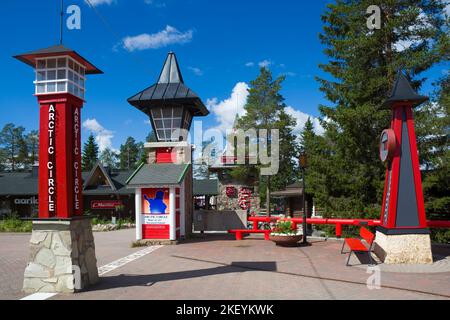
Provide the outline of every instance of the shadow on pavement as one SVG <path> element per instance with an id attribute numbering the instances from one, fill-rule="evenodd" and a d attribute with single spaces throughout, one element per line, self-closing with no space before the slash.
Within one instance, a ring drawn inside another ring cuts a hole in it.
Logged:
<path id="1" fill-rule="evenodd" d="M 230 265 L 225 265 L 206 269 L 192 270 L 159 274 L 139 275 L 129 275 L 123 274 L 116 276 L 106 277 L 102 277 L 99 284 L 91 288 L 87 291 L 105 290 L 109 289 L 130 287 L 137 286 L 152 286 L 154 283 L 190 279 L 232 273 L 239 273 L 258 270 L 269 271 L 277 271 L 276 262 L 234 262 Z"/>

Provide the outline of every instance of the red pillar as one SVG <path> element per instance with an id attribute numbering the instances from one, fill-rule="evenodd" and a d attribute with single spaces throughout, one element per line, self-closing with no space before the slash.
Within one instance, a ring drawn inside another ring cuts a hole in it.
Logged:
<path id="1" fill-rule="evenodd" d="M 61 93 L 61 94 L 37 96 L 40 106 L 40 153 L 39 182 L 39 218 L 68 218 L 83 214 L 82 201 L 81 160 L 80 115 L 83 104 L 82 100 L 70 94 Z"/>

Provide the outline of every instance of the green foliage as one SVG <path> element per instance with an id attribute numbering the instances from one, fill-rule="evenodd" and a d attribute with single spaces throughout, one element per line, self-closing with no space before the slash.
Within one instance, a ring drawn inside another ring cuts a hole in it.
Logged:
<path id="1" fill-rule="evenodd" d="M 112 169 L 116 169 L 118 166 L 118 154 L 117 154 L 112 150 L 110 148 L 106 148 L 100 155 L 100 161 L 102 162 L 103 166 L 106 166 Z"/>
<path id="2" fill-rule="evenodd" d="M 19 169 L 18 166 L 23 163 L 26 158 L 26 151 L 24 147 L 25 145 L 23 135 L 25 128 L 21 126 L 17 127 L 13 123 L 9 123 L 5 125 L 0 133 L 0 144 L 2 148 L 4 156 L 10 167 L 11 171 L 16 171 Z"/>
<path id="3" fill-rule="evenodd" d="M 287 219 L 281 218 L 280 218 L 273 228 L 272 232 L 277 234 L 290 235 L 295 235 L 297 234 L 297 230 L 294 229 L 294 225 L 292 221 L 288 218 Z"/>
<path id="4" fill-rule="evenodd" d="M 135 139 L 131 137 L 128 137 L 125 143 L 120 146 L 119 163 L 121 170 L 132 170 L 137 168 L 143 159 L 143 144 L 136 143 Z"/>
<path id="5" fill-rule="evenodd" d="M 0 232 L 24 233 L 28 233 L 32 231 L 32 222 L 30 221 L 24 221 L 20 219 L 15 215 L 12 216 L 7 218 L 3 220 L 0 220 Z"/>
<path id="6" fill-rule="evenodd" d="M 84 145 L 82 156 L 82 169 L 86 171 L 88 171 L 92 170 L 95 165 L 98 161 L 98 158 L 99 148 L 97 144 L 93 135 L 91 134 L 88 138 L 87 142 Z"/>
<path id="7" fill-rule="evenodd" d="M 281 77 L 274 79 L 269 69 L 265 68 L 261 68 L 259 76 L 250 83 L 249 95 L 245 107 L 246 112 L 245 116 L 236 119 L 235 128 L 246 131 L 252 129 L 267 129 L 269 133 L 273 129 L 278 129 L 280 136 L 280 170 L 275 176 L 261 177 L 259 186 L 261 201 L 268 203 L 266 195 L 268 191 L 284 189 L 288 185 L 296 181 L 296 165 L 294 160 L 298 153 L 298 146 L 296 142 L 296 138 L 292 132 L 297 122 L 285 112 L 285 108 L 284 99 L 280 93 L 282 87 L 281 85 L 285 78 Z M 235 178 L 259 177 L 261 166 L 248 166 L 246 167 L 239 167 L 232 170 L 231 175 Z M 259 145 L 262 138 L 258 135 L 257 141 L 250 141 L 250 143 Z M 271 137 L 270 133 L 266 142 L 270 153 L 270 141 Z"/>
<path id="8" fill-rule="evenodd" d="M 399 0 L 379 1 L 366 0 L 352 1 L 339 0 L 334 4 L 328 5 L 328 10 L 322 17 L 324 25 L 320 39 L 326 47 L 325 53 L 329 58 L 329 63 L 320 65 L 322 70 L 329 74 L 331 78 L 318 78 L 321 90 L 333 106 L 320 106 L 325 132 L 323 136 L 314 136 L 310 126 L 306 129 L 303 143 L 308 150 L 310 165 L 307 172 L 307 191 L 315 197 L 317 205 L 333 215 L 362 217 L 382 202 L 385 169 L 378 158 L 378 142 L 381 131 L 389 126 L 390 111 L 379 110 L 394 82 L 396 72 L 401 67 L 406 69 L 413 86 L 417 90 L 424 81 L 418 76 L 443 58 L 442 48 L 446 46 L 448 35 L 444 33 L 445 22 L 442 14 L 444 6 L 442 1 Z M 382 9 L 382 30 L 368 31 L 364 14 L 369 5 L 379 5 Z M 430 115 L 430 121 L 436 121 L 436 115 Z M 404 48 L 400 46 L 409 42 L 413 44 Z"/>

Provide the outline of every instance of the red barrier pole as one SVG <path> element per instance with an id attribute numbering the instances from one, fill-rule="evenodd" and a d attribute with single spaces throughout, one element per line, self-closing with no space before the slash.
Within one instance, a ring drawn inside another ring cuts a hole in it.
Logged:
<path id="1" fill-rule="evenodd" d="M 328 219 L 318 218 L 316 219 L 312 218 L 307 220 L 307 224 L 326 225 L 338 225 L 336 224 L 345 225 L 362 225 L 366 224 L 369 226 L 378 226 L 381 224 L 380 220 L 358 219 Z M 249 220 L 254 223 L 253 229 L 258 231 L 258 222 L 264 222 L 269 223 L 273 221 L 277 221 L 279 218 L 274 217 L 270 218 L 260 217 L 250 217 Z M 427 222 L 428 227 L 433 228 L 450 228 L 450 221 L 445 221 L 431 220 Z M 295 218 L 291 220 L 294 224 L 299 224 L 303 222 L 303 218 Z"/>
<path id="2" fill-rule="evenodd" d="M 342 236 L 342 224 L 336 224 L 336 236 L 337 238 L 341 238 Z"/>

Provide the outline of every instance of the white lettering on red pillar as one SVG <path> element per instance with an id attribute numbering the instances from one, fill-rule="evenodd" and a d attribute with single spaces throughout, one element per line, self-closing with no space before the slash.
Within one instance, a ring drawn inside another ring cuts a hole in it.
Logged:
<path id="1" fill-rule="evenodd" d="M 55 156 L 55 126 L 56 122 L 55 117 L 55 106 L 50 104 L 48 114 L 48 149 L 47 151 L 49 155 L 47 165 L 48 174 L 47 175 L 48 179 L 47 183 L 48 187 L 48 211 L 50 217 L 55 216 L 56 209 L 55 205 L 56 193 L 56 179 Z"/>
<path id="2" fill-rule="evenodd" d="M 74 156 L 73 168 L 74 170 L 74 209 L 76 214 L 80 214 L 81 204 L 80 206 L 81 198 L 81 183 L 80 179 L 81 161 L 81 154 L 80 125 L 80 109 L 75 106 L 73 122 L 73 134 Z"/>

